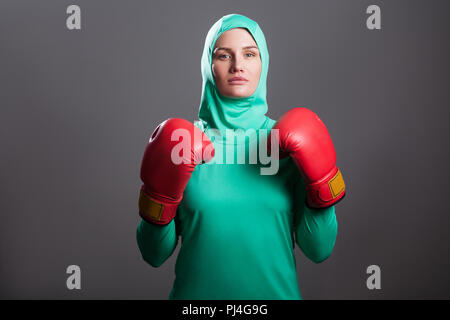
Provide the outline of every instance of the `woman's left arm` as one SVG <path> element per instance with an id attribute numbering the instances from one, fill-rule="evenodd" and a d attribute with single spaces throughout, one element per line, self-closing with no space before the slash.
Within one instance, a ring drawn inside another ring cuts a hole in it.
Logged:
<path id="1" fill-rule="evenodd" d="M 306 193 L 304 184 L 300 177 L 294 188 L 294 198 L 295 202 L 294 215 L 294 227 L 295 241 L 307 257 L 315 263 L 320 263 L 329 257 L 333 250 L 337 235 L 337 221 L 335 213 L 335 207 L 331 206 L 323 209 L 313 209 L 309 208 L 305 205 Z"/>

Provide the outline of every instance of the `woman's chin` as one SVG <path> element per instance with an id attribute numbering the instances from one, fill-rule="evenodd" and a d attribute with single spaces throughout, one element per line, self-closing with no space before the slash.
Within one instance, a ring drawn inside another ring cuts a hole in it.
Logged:
<path id="1" fill-rule="evenodd" d="M 229 98 L 233 98 L 236 99 L 241 98 L 245 98 L 251 96 L 251 93 L 248 92 L 248 90 L 232 90 L 223 95 Z"/>

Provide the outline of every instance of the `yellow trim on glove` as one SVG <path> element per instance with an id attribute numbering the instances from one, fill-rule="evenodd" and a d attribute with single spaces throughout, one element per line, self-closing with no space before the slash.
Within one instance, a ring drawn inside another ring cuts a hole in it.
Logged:
<path id="1" fill-rule="evenodd" d="M 338 170 L 336 174 L 328 183 L 330 189 L 332 194 L 333 199 L 334 199 L 340 195 L 344 190 L 345 188 L 345 184 L 341 173 L 339 169 Z"/>
<path id="2" fill-rule="evenodd" d="M 164 209 L 164 205 L 160 203 L 156 202 L 152 199 L 141 189 L 139 199 L 139 210 L 141 214 L 145 217 L 147 217 L 152 220 L 160 221 L 161 220 L 161 216 Z"/>

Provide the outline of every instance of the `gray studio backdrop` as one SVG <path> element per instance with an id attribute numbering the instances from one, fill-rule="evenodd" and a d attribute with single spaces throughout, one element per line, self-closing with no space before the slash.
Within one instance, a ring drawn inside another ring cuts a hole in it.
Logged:
<path id="1" fill-rule="evenodd" d="M 339 229 L 335 248 L 330 258 L 319 265 L 309 261 L 296 245 L 295 250 L 300 288 L 304 299 L 450 299 L 449 172 L 449 76 L 448 5 L 443 1 L 209 1 L 34 1 L 2 0 L 0 4 L 0 189 L 0 297 L 4 299 L 167 299 L 174 279 L 174 265 L 180 248 L 159 268 L 153 268 L 142 260 L 136 243 L 135 232 L 139 219 L 137 208 L 140 163 L 147 140 L 156 126 L 169 117 L 181 117 L 192 121 L 197 118 L 201 86 L 200 59 L 206 34 L 212 24 L 225 14 L 241 13 L 257 21 L 265 33 L 270 55 L 268 86 L 269 117 L 276 119 L 292 107 L 305 106 L 317 113 L 329 128 L 337 153 L 337 158 L 348 188 L 348 195 L 336 208 Z M 81 30 L 68 30 L 66 9 L 71 3 L 81 7 Z M 369 5 L 378 5 L 381 10 L 381 30 L 369 30 L 366 25 Z M 69 265 L 78 265 L 81 271 L 81 289 L 69 290 L 66 285 Z M 380 267 L 381 289 L 369 289 L 367 268 L 373 265 Z"/>

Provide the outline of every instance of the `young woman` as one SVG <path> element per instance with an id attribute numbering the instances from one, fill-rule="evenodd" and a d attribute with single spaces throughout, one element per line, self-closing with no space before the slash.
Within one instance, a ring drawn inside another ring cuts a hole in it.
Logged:
<path id="1" fill-rule="evenodd" d="M 268 72 L 269 56 L 264 35 L 256 22 L 242 15 L 231 14 L 223 17 L 214 24 L 207 34 L 201 63 L 203 84 L 198 120 L 193 124 L 183 119 L 171 118 L 163 122 L 155 129 L 145 151 L 141 169 L 142 186 L 139 202 L 139 212 L 142 219 L 137 229 L 137 241 L 143 259 L 154 267 L 158 267 L 171 256 L 181 236 L 181 245 L 175 268 L 175 279 L 169 299 L 301 299 L 296 270 L 294 248 L 295 242 L 309 259 L 317 263 L 326 259 L 332 253 L 337 233 L 337 225 L 334 204 L 345 195 L 345 186 L 336 164 L 335 152 L 326 128 L 314 113 L 304 108 L 293 108 L 277 122 L 267 117 L 266 82 Z M 268 166 L 259 159 L 255 164 L 248 160 L 238 164 L 236 158 L 242 153 L 249 158 L 251 147 L 266 142 L 259 133 L 262 129 L 266 134 L 273 128 L 278 129 L 281 155 L 276 172 L 272 174 L 261 174 L 261 169 Z M 185 158 L 190 161 L 175 164 L 173 150 L 179 142 L 171 139 L 172 133 L 178 129 L 188 133 L 192 143 Z M 249 135 L 247 130 L 254 130 L 257 134 Z M 234 130 L 232 135 L 226 134 L 226 130 Z"/>

